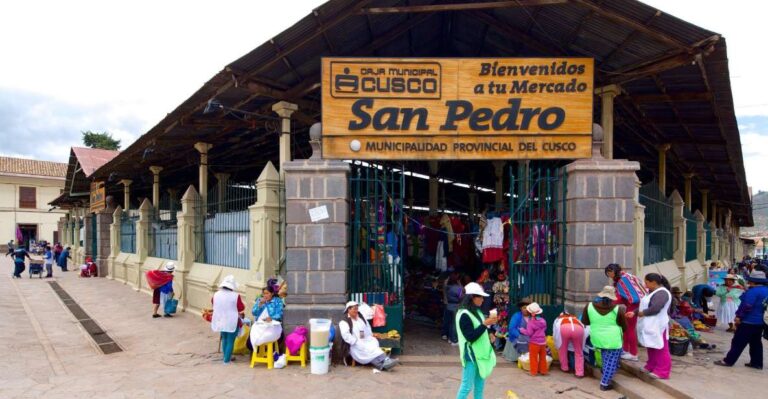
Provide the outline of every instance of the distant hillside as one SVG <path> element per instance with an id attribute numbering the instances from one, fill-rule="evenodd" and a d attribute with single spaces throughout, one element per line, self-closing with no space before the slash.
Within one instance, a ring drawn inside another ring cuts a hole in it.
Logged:
<path id="1" fill-rule="evenodd" d="M 740 231 L 745 234 L 754 233 L 764 233 L 768 232 L 768 191 L 760 191 L 752 197 L 753 213 L 754 222 L 755 226 L 751 228 L 744 228 Z"/>

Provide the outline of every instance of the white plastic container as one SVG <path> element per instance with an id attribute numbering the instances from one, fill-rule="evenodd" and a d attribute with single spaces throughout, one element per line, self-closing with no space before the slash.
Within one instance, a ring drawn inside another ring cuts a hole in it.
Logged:
<path id="1" fill-rule="evenodd" d="M 328 345 L 322 348 L 316 348 L 310 347 L 309 351 L 310 353 L 311 374 L 318 375 L 322 375 L 327 374 L 330 366 L 330 355 L 331 347 Z"/>
<path id="2" fill-rule="evenodd" d="M 329 319 L 310 319 L 310 347 L 320 348 L 324 348 L 328 346 L 330 334 L 330 328 L 332 328 L 332 321 Z"/>

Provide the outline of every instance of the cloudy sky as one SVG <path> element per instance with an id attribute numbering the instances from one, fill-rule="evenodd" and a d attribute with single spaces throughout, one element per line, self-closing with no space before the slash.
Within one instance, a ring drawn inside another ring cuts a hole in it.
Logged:
<path id="1" fill-rule="evenodd" d="M 0 137 L 5 139 L 0 154 L 66 162 L 69 147 L 81 144 L 81 130 L 108 131 L 121 140 L 124 148 L 171 111 L 223 67 L 285 29 L 319 5 L 324 0 L 287 0 L 281 3 L 290 7 L 267 7 L 262 0 L 230 0 L 218 2 L 191 0 L 135 1 L 125 2 L 97 0 L 30 0 L 0 2 L 0 41 L 3 60 L 0 64 Z M 727 39 L 734 99 L 739 120 L 748 183 L 756 189 L 768 190 L 768 173 L 760 173 L 768 154 L 768 100 L 764 96 L 765 81 L 761 63 L 767 58 L 761 50 L 761 28 L 765 23 L 762 13 L 748 8 L 755 3 L 739 0 L 725 8 L 720 0 L 646 0 L 648 4 L 707 29 L 720 33 Z"/>

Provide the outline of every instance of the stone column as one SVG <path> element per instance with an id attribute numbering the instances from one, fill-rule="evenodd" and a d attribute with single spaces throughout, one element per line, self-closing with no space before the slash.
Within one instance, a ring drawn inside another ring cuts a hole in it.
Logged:
<path id="1" fill-rule="evenodd" d="M 280 187 L 280 177 L 279 173 L 272 163 L 268 162 L 256 182 L 257 200 L 255 204 L 249 207 L 250 221 L 250 265 L 251 269 L 250 278 L 245 285 L 246 300 L 253 301 L 264 287 L 269 277 L 278 275 L 281 250 L 280 245 L 280 217 L 281 207 L 279 191 Z"/>
<path id="2" fill-rule="evenodd" d="M 666 152 L 671 148 L 671 144 L 662 144 L 657 147 L 658 151 L 658 182 L 659 190 L 666 198 Z"/>
<path id="3" fill-rule="evenodd" d="M 604 139 L 602 149 L 603 156 L 607 159 L 613 159 L 613 152 L 614 142 L 613 138 L 614 126 L 614 98 L 621 93 L 621 89 L 617 84 L 606 86 L 596 89 L 596 94 L 600 96 L 602 104 L 601 124 L 604 135 Z"/>
<path id="4" fill-rule="evenodd" d="M 224 206 L 225 204 L 226 187 L 230 176 L 230 174 L 226 173 L 214 173 L 214 175 L 217 180 L 217 190 L 218 212 L 225 212 Z"/>
<path id="5" fill-rule="evenodd" d="M 149 169 L 152 172 L 153 176 L 152 202 L 156 210 L 159 210 L 160 204 L 160 173 L 164 168 L 160 166 L 150 166 Z"/>
<path id="6" fill-rule="evenodd" d="M 75 216 L 73 227 L 74 235 L 73 233 L 72 257 L 75 264 L 81 263 L 82 259 L 79 259 L 79 253 L 81 236 L 80 231 L 80 225 L 82 220 L 78 213 L 80 213 L 78 208 L 75 208 L 74 212 Z"/>
<path id="7" fill-rule="evenodd" d="M 599 126 L 595 126 L 592 158 L 578 160 L 566 166 L 568 185 L 566 201 L 567 213 L 566 281 L 565 288 L 566 309 L 578 315 L 584 305 L 609 282 L 604 273 L 604 267 L 610 263 L 618 263 L 630 270 L 634 270 L 636 261 L 633 244 L 635 240 L 634 221 L 636 209 L 637 188 L 635 172 L 640 169 L 639 163 L 625 160 L 608 160 L 603 158 L 600 153 L 602 137 Z"/>
<path id="8" fill-rule="evenodd" d="M 641 269 L 644 265 L 645 226 L 645 206 L 639 203 L 639 189 L 641 185 L 640 180 L 636 178 L 636 191 L 637 197 L 635 197 L 633 224 L 634 224 L 634 235 L 635 265 L 634 269 L 635 275 L 641 275 L 642 273 Z"/>
<path id="9" fill-rule="evenodd" d="M 96 215 L 93 213 L 87 213 L 83 218 L 83 222 L 85 227 L 84 231 L 83 244 L 84 254 L 87 258 L 89 256 L 93 258 L 97 255 L 93 253 L 92 246 L 93 235 L 99 233 L 93 230 L 92 225 L 92 220 Z"/>
<path id="10" fill-rule="evenodd" d="M 688 211 L 692 211 L 692 177 L 695 175 L 692 173 L 686 173 L 684 175 L 684 179 L 685 188 L 684 186 L 685 193 L 685 197 L 684 199 L 686 207 Z"/>
<path id="11" fill-rule="evenodd" d="M 109 260 L 112 255 L 112 228 L 114 208 L 105 208 L 98 211 L 94 216 L 96 217 L 97 235 L 97 243 L 98 251 L 95 261 L 98 267 L 99 277 L 106 277 L 109 273 Z M 118 240 L 119 238 L 119 230 L 118 232 Z"/>
<path id="12" fill-rule="evenodd" d="M 503 187 L 504 177 L 504 167 L 507 163 L 504 161 L 493 161 L 494 170 L 495 176 L 495 205 L 497 210 L 503 209 L 504 201 L 504 191 Z"/>
<path id="13" fill-rule="evenodd" d="M 711 236 L 711 253 L 713 261 L 719 260 L 719 230 L 717 214 L 717 201 L 712 201 L 712 217 L 710 227 L 712 231 Z"/>
<path id="14" fill-rule="evenodd" d="M 686 221 L 683 215 L 684 202 L 678 191 L 674 190 L 671 195 L 672 205 L 673 231 L 673 259 L 681 274 L 679 286 L 683 291 L 687 290 L 687 276 L 685 263 L 686 251 Z M 670 281 L 673 286 L 675 282 Z"/>
<path id="15" fill-rule="evenodd" d="M 709 270 L 706 264 L 706 231 L 704 225 L 705 219 L 701 212 L 697 210 L 694 214 L 696 218 L 697 224 L 697 258 L 698 262 L 704 266 L 705 270 Z"/>
<path id="16" fill-rule="evenodd" d="M 132 182 L 132 180 L 128 179 L 123 179 L 119 182 L 124 185 L 124 200 L 123 207 L 124 211 L 126 211 L 130 210 L 130 186 Z"/>
<path id="17" fill-rule="evenodd" d="M 283 169 L 283 165 L 292 160 L 291 147 L 291 122 L 290 118 L 293 113 L 298 110 L 298 105 L 284 101 L 281 101 L 273 105 L 272 110 L 280 116 L 282 121 L 281 126 L 281 130 L 279 144 L 279 151 L 280 173 L 281 177 L 284 177 Z"/>
<path id="18" fill-rule="evenodd" d="M 208 179 L 208 152 L 212 147 L 212 145 L 204 142 L 199 142 L 194 145 L 194 148 L 200 153 L 199 180 L 198 188 L 201 201 L 201 205 L 202 209 L 206 209 L 207 203 Z"/>
<path id="19" fill-rule="evenodd" d="M 309 318 L 328 318 L 338 321 L 343 311 L 347 296 L 347 261 L 349 240 L 348 235 L 348 178 L 350 171 L 348 164 L 338 161 L 296 161 L 284 164 L 286 191 L 287 240 L 286 265 L 289 294 L 284 319 L 284 328 L 290 332 L 295 325 L 307 323 Z M 309 216 L 309 210 L 318 207 L 325 207 L 330 218 L 312 222 Z"/>
<path id="20" fill-rule="evenodd" d="M 430 172 L 429 177 L 429 214 L 431 215 L 437 213 L 438 207 L 438 198 L 439 184 L 438 177 L 439 165 L 437 161 L 428 161 L 429 169 Z"/>
<path id="21" fill-rule="evenodd" d="M 701 189 L 700 192 L 702 197 L 701 212 L 705 221 L 707 220 L 708 210 L 708 196 L 709 190 L 707 189 Z"/>
<path id="22" fill-rule="evenodd" d="M 195 207 L 200 200 L 199 196 L 193 185 L 190 185 L 181 200 L 182 209 L 177 215 L 177 258 L 175 276 L 175 281 L 181 292 L 180 305 L 185 310 L 189 304 L 188 285 L 187 278 L 195 260 L 196 246 L 195 230 L 197 226 L 198 220 Z"/>
<path id="23" fill-rule="evenodd" d="M 110 226 L 110 251 L 108 259 L 108 279 L 114 279 L 116 275 L 115 268 L 115 258 L 121 251 L 121 225 L 122 207 L 118 205 L 112 215 L 112 223 Z M 123 279 L 124 275 L 122 275 Z"/>

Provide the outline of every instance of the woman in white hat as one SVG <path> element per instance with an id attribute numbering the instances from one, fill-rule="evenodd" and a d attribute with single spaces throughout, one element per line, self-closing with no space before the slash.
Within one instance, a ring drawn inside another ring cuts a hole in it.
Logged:
<path id="1" fill-rule="evenodd" d="M 582 321 L 585 326 L 590 326 L 590 340 L 595 349 L 600 349 L 602 358 L 602 378 L 600 382 L 600 389 L 604 391 L 613 389 L 612 380 L 620 364 L 624 332 L 627 328 L 624 305 L 614 304 L 617 299 L 616 288 L 611 286 L 605 286 L 595 299 L 584 308 L 582 315 Z"/>
<path id="2" fill-rule="evenodd" d="M 456 316 L 456 329 L 459 342 L 460 358 L 463 367 L 462 380 L 457 395 L 457 399 L 464 399 L 468 397 L 470 392 L 474 389 L 474 398 L 479 399 L 483 397 L 484 384 L 496 365 L 496 357 L 491 340 L 493 336 L 488 334 L 488 328 L 498 322 L 498 318 L 494 315 L 486 318 L 481 309 L 485 298 L 489 296 L 479 284 L 472 282 L 465 286 L 465 294 Z"/>
<path id="3" fill-rule="evenodd" d="M 359 303 L 352 301 L 348 301 L 345 307 L 345 316 L 339 323 L 339 329 L 343 342 L 341 348 L 341 352 L 344 359 L 349 355 L 358 363 L 363 364 L 370 364 L 380 370 L 388 371 L 397 365 L 398 361 L 390 358 L 382 351 L 378 341 L 374 335 L 368 322 L 359 312 Z"/>
<path id="4" fill-rule="evenodd" d="M 219 289 L 214 295 L 212 299 L 213 311 L 211 322 L 211 327 L 214 332 L 219 332 L 221 336 L 221 341 L 224 363 L 227 364 L 231 361 L 235 340 L 241 327 L 241 320 L 244 315 L 245 306 L 240 297 L 235 291 L 237 286 L 233 275 L 228 275 L 219 284 Z"/>
<path id="5" fill-rule="evenodd" d="M 161 271 L 167 275 L 163 280 L 167 280 L 163 285 L 153 290 L 153 318 L 159 318 L 160 316 L 158 312 L 160 308 L 164 310 L 164 317 L 170 318 L 172 315 L 165 312 L 165 304 L 167 300 L 173 298 L 174 293 L 173 288 L 173 272 L 175 269 L 175 262 L 167 262 Z"/>
<path id="6" fill-rule="evenodd" d="M 735 331 L 733 323 L 736 317 L 736 312 L 740 304 L 740 297 L 744 292 L 744 288 L 737 283 L 738 276 L 729 273 L 724 280 L 725 285 L 720 285 L 717 289 L 715 295 L 721 299 L 716 313 L 718 322 L 726 323 L 729 327 L 726 332 L 731 332 Z"/>

